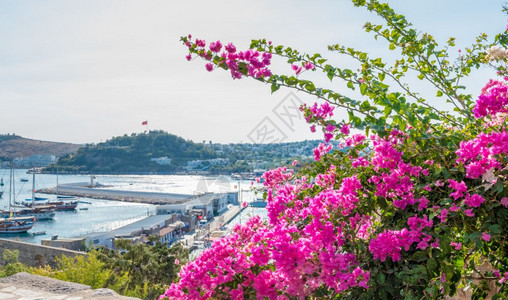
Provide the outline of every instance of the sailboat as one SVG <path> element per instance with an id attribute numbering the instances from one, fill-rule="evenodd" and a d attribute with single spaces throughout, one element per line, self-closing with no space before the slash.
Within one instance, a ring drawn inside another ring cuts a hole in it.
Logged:
<path id="1" fill-rule="evenodd" d="M 58 187 L 58 170 L 57 172 L 57 197 L 56 201 L 38 202 L 39 200 L 35 197 L 34 192 L 35 194 L 35 188 L 33 188 L 33 192 L 32 197 L 33 201 L 27 203 L 27 202 L 23 203 L 24 206 L 35 208 L 41 207 L 44 205 L 53 207 L 57 211 L 71 211 L 75 210 L 78 205 L 78 201 L 62 201 L 65 200 L 75 200 L 75 197 L 65 197 L 59 196 Z M 34 178 L 33 182 L 35 182 L 35 172 L 34 174 Z M 46 200 L 48 198 L 41 198 Z M 28 202 L 31 199 L 27 199 Z"/>
<path id="2" fill-rule="evenodd" d="M 15 195 L 14 184 L 13 179 L 15 175 L 11 166 L 10 178 L 9 195 L 9 216 L 6 218 L 0 219 L 0 233 L 25 233 L 29 230 L 32 229 L 35 224 L 35 217 L 31 216 L 32 217 L 16 217 L 16 211 L 12 212 L 11 201 L 11 196 Z"/>
<path id="3" fill-rule="evenodd" d="M 49 220 L 54 218 L 55 214 L 55 208 L 50 205 L 35 205 L 35 172 L 33 172 L 32 189 L 32 196 L 31 201 L 32 199 L 31 207 L 21 206 L 15 207 L 20 209 L 16 211 L 16 214 L 23 216 L 31 216 L 35 217 L 39 220 Z M 5 216 L 7 212 L 4 211 L 0 212 L 0 216 L 6 217 Z M 14 200 L 15 202 L 15 197 Z"/>

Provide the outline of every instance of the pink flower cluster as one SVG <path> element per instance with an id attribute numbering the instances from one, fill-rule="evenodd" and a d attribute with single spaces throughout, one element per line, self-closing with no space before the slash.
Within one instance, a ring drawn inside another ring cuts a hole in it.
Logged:
<path id="1" fill-rule="evenodd" d="M 403 142 L 403 136 L 398 132 L 394 132 L 388 137 L 383 139 L 376 136 L 373 137 L 373 146 L 372 157 L 370 162 L 378 173 L 370 177 L 368 181 L 376 185 L 376 189 L 375 196 L 382 197 L 391 200 L 394 206 L 403 210 L 409 205 L 419 204 L 419 211 L 427 207 L 427 199 L 424 197 L 419 198 L 415 196 L 413 178 L 417 178 L 422 175 L 428 174 L 426 169 L 419 166 L 414 166 L 410 163 L 405 163 L 402 159 L 403 153 L 396 148 Z"/>
<path id="2" fill-rule="evenodd" d="M 230 70 L 233 79 L 239 79 L 244 76 L 240 70 L 241 67 L 246 67 L 248 75 L 255 78 L 270 77 L 272 74 L 268 67 L 271 63 L 272 54 L 267 52 L 260 52 L 256 50 L 249 49 L 245 51 L 238 52 L 235 46 L 231 42 L 223 48 L 225 51 L 221 52 L 223 46 L 220 41 L 210 43 L 209 48 L 206 50 L 206 43 L 204 40 L 196 39 L 194 43 L 190 42 L 191 36 L 189 35 L 186 45 L 192 52 L 196 52 L 200 56 L 206 60 L 211 61 L 214 55 L 221 59 L 218 65 L 225 67 Z M 214 68 L 214 63 L 210 62 L 205 65 L 205 66 L 208 71 L 212 71 Z M 186 56 L 187 60 L 191 60 L 192 58 L 190 53 Z"/>
<path id="3" fill-rule="evenodd" d="M 470 195 L 467 190 L 468 188 L 464 181 L 458 182 L 450 178 L 448 181 L 451 188 L 455 190 L 454 192 L 450 193 L 450 197 L 451 197 L 455 200 L 462 198 L 464 198 L 464 203 L 470 207 L 476 208 L 480 207 L 485 200 L 481 195 L 477 194 Z M 456 207 L 454 203 L 451 209 L 452 211 L 456 211 L 461 208 Z"/>
<path id="4" fill-rule="evenodd" d="M 317 161 L 319 161 L 323 155 L 327 153 L 331 150 L 333 146 L 330 144 L 328 144 L 320 143 L 317 148 L 316 147 L 313 151 L 314 155 L 314 159 Z"/>
<path id="5" fill-rule="evenodd" d="M 496 156 L 500 155 L 501 159 L 505 158 L 508 153 L 508 133 L 506 130 L 501 132 L 493 132 L 489 134 L 485 133 L 481 133 L 474 139 L 460 142 L 460 148 L 456 151 L 458 163 L 463 163 L 466 169 L 466 177 L 468 178 L 475 179 L 480 177 L 492 168 L 501 168 L 501 163 Z"/>
<path id="6" fill-rule="evenodd" d="M 336 126 L 326 121 L 327 119 L 332 117 L 334 108 L 328 103 L 326 102 L 321 104 L 316 103 L 311 107 L 309 107 L 305 104 L 300 107 L 300 111 L 304 111 L 306 123 L 311 123 L 316 122 L 321 124 L 324 128 L 324 139 L 327 144 L 334 136 L 335 131 L 338 130 Z M 312 125 L 310 128 L 312 133 L 316 131 L 316 126 Z M 340 130 L 346 130 L 344 127 Z"/>
<path id="7" fill-rule="evenodd" d="M 508 86 L 506 83 L 508 80 L 505 76 L 504 82 L 490 79 L 486 86 L 482 89 L 482 93 L 479 97 L 474 108 L 473 107 L 473 112 L 476 118 L 480 118 L 488 116 L 494 116 L 499 113 L 508 113 Z"/>
<path id="8" fill-rule="evenodd" d="M 328 103 L 327 102 L 320 104 L 316 103 L 311 107 L 309 109 L 310 114 L 307 116 L 305 118 L 308 123 L 311 119 L 324 120 L 325 120 L 333 116 L 333 112 L 334 108 Z M 305 104 L 304 107 L 306 107 Z"/>
<path id="9" fill-rule="evenodd" d="M 264 180 L 263 185 L 271 189 L 276 187 L 284 183 L 290 179 L 292 178 L 293 174 L 292 175 L 292 170 L 288 170 L 287 167 L 280 167 L 266 172 L 261 176 Z"/>
<path id="10" fill-rule="evenodd" d="M 433 224 L 432 220 L 428 220 L 427 216 L 420 218 L 416 215 L 408 219 L 409 230 L 405 228 L 401 230 L 393 231 L 388 230 L 379 234 L 376 238 L 372 239 L 369 245 L 369 249 L 372 254 L 374 259 L 379 259 L 384 262 L 388 256 L 394 261 L 399 261 L 401 258 L 401 250 L 409 251 L 410 248 L 413 243 L 417 243 L 417 248 L 423 250 L 429 247 L 429 242 L 433 239 L 430 235 L 423 232 L 424 228 L 432 228 Z M 437 239 L 430 245 L 435 248 L 439 246 L 439 242 Z"/>
<path id="11" fill-rule="evenodd" d="M 354 287 L 368 288 L 369 272 L 359 267 L 355 255 L 347 252 L 341 247 L 347 240 L 344 232 L 354 229 L 359 231 L 362 238 L 367 238 L 372 223 L 369 216 L 355 215 L 350 224 L 333 225 L 329 212 L 338 210 L 347 215 L 351 213 L 359 199 L 358 191 L 362 188 L 360 180 L 354 176 L 343 179 L 337 191 L 330 186 L 313 197 L 298 199 L 297 195 L 303 187 L 287 183 L 280 186 L 282 172 L 277 171 L 276 180 L 278 187 L 275 195 L 269 190 L 268 202 L 269 224 L 263 224 L 259 217 L 252 218 L 244 226 L 235 226 L 233 234 L 217 242 L 194 261 L 181 269 L 179 282 L 172 285 L 160 299 L 199 299 L 216 298 L 239 299 L 250 298 L 267 299 L 289 299 L 288 297 L 303 298 L 310 295 L 319 288 L 326 287 L 338 293 Z M 332 166 L 328 172 L 329 176 L 336 171 Z M 310 222 L 302 223 L 307 218 Z"/>

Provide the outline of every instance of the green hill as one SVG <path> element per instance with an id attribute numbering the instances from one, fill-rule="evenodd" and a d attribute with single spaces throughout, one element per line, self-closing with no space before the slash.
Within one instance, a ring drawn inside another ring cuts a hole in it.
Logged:
<path id="1" fill-rule="evenodd" d="M 80 148 L 74 153 L 61 157 L 57 163 L 47 167 L 42 171 L 54 173 L 57 169 L 61 172 L 78 173 L 112 174 L 169 173 L 192 173 L 229 174 L 239 172 L 251 172 L 269 169 L 279 165 L 289 165 L 295 159 L 302 161 L 308 161 L 312 160 L 314 148 L 318 145 L 319 141 L 308 141 L 274 144 L 221 144 L 209 142 L 196 143 L 168 133 L 163 131 L 151 131 L 147 133 L 126 135 L 115 137 L 105 142 L 97 144 L 88 144 Z"/>
<path id="2" fill-rule="evenodd" d="M 131 134 L 113 138 L 105 142 L 97 144 L 88 144 L 78 150 L 73 154 L 67 155 L 59 159 L 58 163 L 47 167 L 44 171 L 49 172 L 55 172 L 57 167 L 61 172 L 121 173 L 156 172 L 174 172 L 182 170 L 188 161 L 212 159 L 217 157 L 214 151 L 202 144 L 195 143 L 191 141 L 187 141 L 180 137 L 161 131 L 151 131 L 149 133 Z M 164 157 L 171 159 L 170 165 L 160 165 L 150 159 Z"/>

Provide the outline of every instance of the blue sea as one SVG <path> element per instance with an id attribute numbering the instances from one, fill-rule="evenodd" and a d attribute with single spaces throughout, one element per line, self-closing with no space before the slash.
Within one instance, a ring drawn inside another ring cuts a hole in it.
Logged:
<path id="1" fill-rule="evenodd" d="M 48 239 L 55 235 L 61 238 L 69 238 L 79 236 L 87 233 L 111 230 L 133 222 L 155 212 L 155 205 L 145 204 L 85 198 L 78 199 L 91 204 L 80 203 L 77 210 L 73 212 L 57 212 L 54 220 L 44 221 L 38 221 L 32 230 L 25 234 L 0 234 L 0 238 L 16 239 L 21 241 L 39 244 L 42 239 Z M 198 176 L 176 175 L 96 175 L 94 181 L 104 185 L 109 189 L 187 194 L 191 195 L 206 192 L 225 192 L 242 190 L 242 201 L 252 201 L 256 196 L 249 189 L 251 185 L 250 181 L 236 181 L 227 176 Z M 27 174 L 27 169 L 15 169 L 15 181 L 16 201 L 31 198 L 32 184 L 32 174 Z M 0 176 L 5 185 L 0 189 L 4 194 L 0 201 L 0 208 L 8 210 L 9 188 L 9 169 L 0 169 Z M 36 174 L 35 189 L 55 187 L 57 180 L 56 175 L 48 174 Z M 90 176 L 84 175 L 59 175 L 59 184 L 82 182 L 90 182 Z M 264 214 L 265 209 L 253 208 L 248 208 L 242 213 L 243 223 L 249 215 Z M 55 195 L 36 194 L 37 196 L 55 199 Z M 32 232 L 46 231 L 45 235 L 33 235 Z M 239 216 L 230 223 L 233 224 L 239 222 Z M 28 179 L 28 182 L 21 182 L 21 179 Z"/>

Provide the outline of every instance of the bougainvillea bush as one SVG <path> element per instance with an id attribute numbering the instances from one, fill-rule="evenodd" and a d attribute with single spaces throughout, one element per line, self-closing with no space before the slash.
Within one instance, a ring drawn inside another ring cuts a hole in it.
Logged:
<path id="1" fill-rule="evenodd" d="M 299 167 L 298 173 L 287 166 L 269 171 L 262 176 L 266 192 L 268 221 L 255 216 L 244 225 L 236 226 L 231 235 L 217 242 L 197 259 L 182 267 L 179 280 L 171 285 L 161 299 L 383 299 L 400 298 L 409 299 L 442 298 L 465 291 L 479 300 L 488 295 L 504 299 L 508 294 L 506 284 L 508 277 L 507 237 L 508 197 L 507 168 L 508 136 L 505 119 L 508 112 L 508 79 L 505 75 L 507 33 L 503 32 L 490 42 L 486 35 L 480 35 L 472 46 L 458 51 L 451 37 L 443 48 L 430 35 L 417 32 L 403 16 L 377 1 L 352 0 L 355 5 L 364 7 L 382 17 L 384 24 L 366 24 L 364 28 L 379 40 L 384 40 L 396 58 L 389 64 L 366 53 L 340 45 L 329 45 L 329 50 L 350 57 L 359 64 L 356 71 L 330 65 L 320 54 L 307 54 L 263 40 L 253 40 L 249 49 L 241 51 L 232 44 L 217 42 L 207 43 L 191 36 L 181 37 L 189 52 L 187 59 L 203 58 L 208 71 L 222 69 L 230 72 L 234 80 L 249 77 L 269 85 L 273 93 L 282 87 L 298 90 L 318 102 L 300 107 L 312 131 L 322 130 L 324 142 L 314 150 L 315 163 Z M 461 83 L 476 69 L 492 66 L 494 79 L 485 79 L 486 84 L 478 97 L 467 94 Z M 305 78 L 305 72 L 321 72 L 333 83 L 342 82 L 347 91 L 337 91 L 320 87 Z M 287 75 L 277 74 L 269 67 L 275 58 L 288 61 Z M 415 78 L 427 83 L 426 97 L 412 84 Z M 336 116 L 339 109 L 347 112 L 348 118 L 340 121 Z M 330 144 L 331 139 L 339 141 L 339 147 Z"/>

